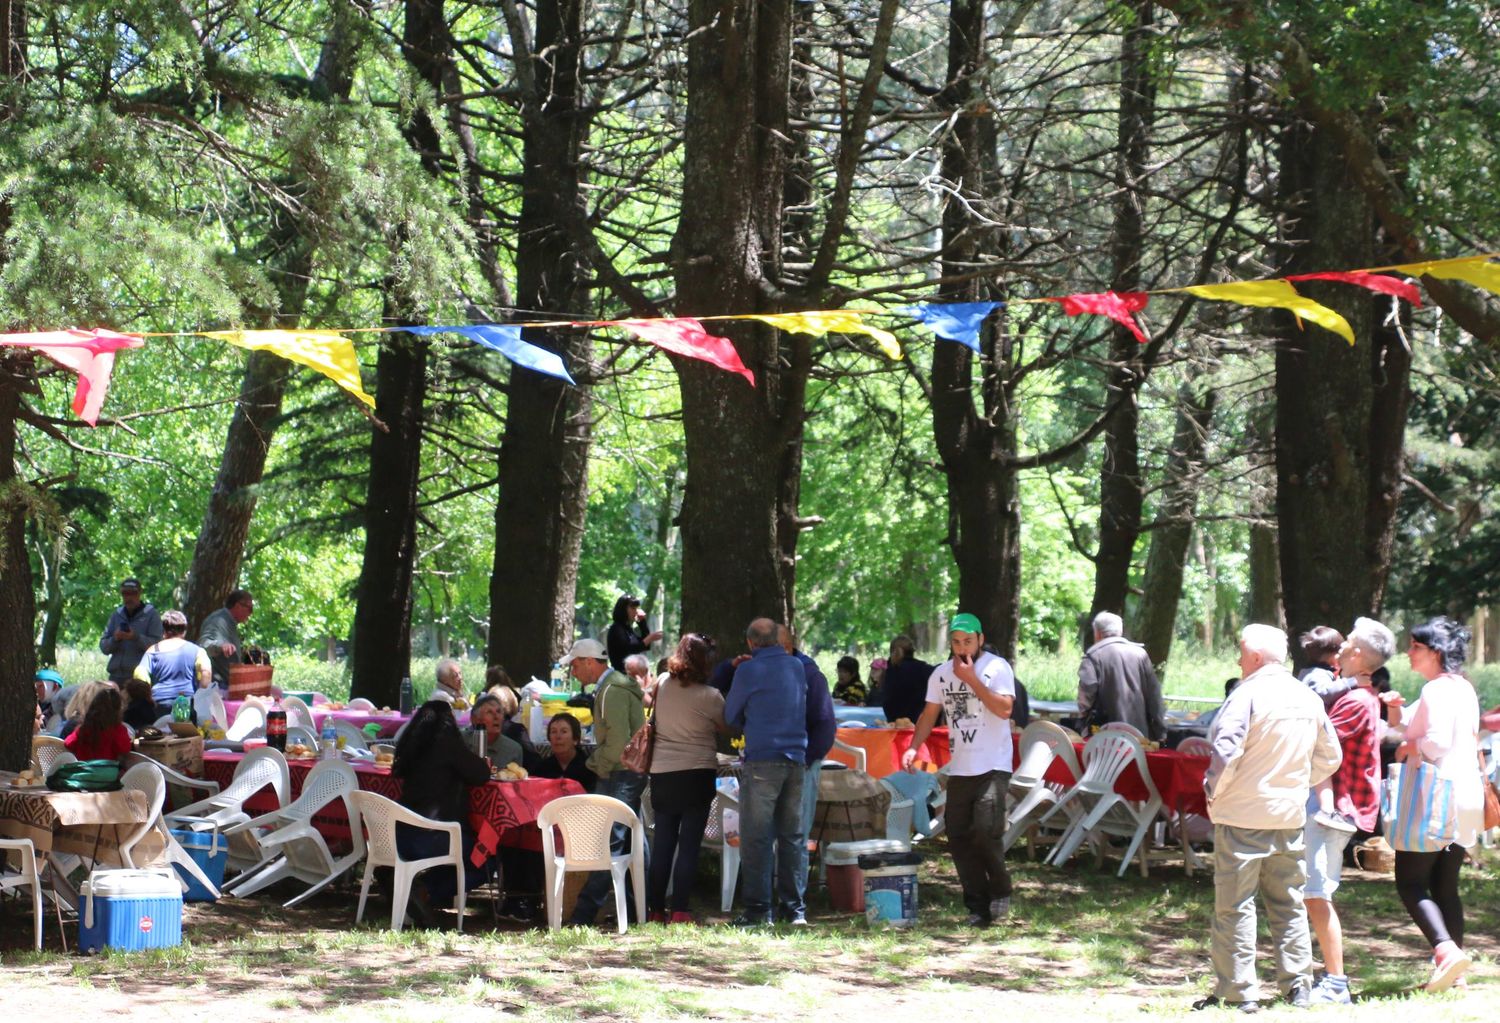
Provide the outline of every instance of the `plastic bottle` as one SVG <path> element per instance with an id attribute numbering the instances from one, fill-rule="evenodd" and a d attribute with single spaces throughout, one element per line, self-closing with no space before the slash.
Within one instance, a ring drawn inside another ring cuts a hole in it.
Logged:
<path id="1" fill-rule="evenodd" d="M 267 746 L 285 753 L 287 744 L 287 721 L 286 712 L 277 706 L 267 712 L 265 729 L 266 741 Z"/>
<path id="2" fill-rule="evenodd" d="M 535 745 L 544 744 L 547 740 L 547 726 L 545 714 L 539 700 L 533 699 L 531 703 L 529 714 L 529 724 L 528 728 L 530 741 Z"/>
<path id="3" fill-rule="evenodd" d="M 325 721 L 322 729 L 320 741 L 320 758 L 325 760 L 332 759 L 337 756 L 337 732 L 333 724 L 333 720 L 330 715 Z"/>
<path id="4" fill-rule="evenodd" d="M 400 688 L 399 707 L 400 713 L 404 715 L 411 715 L 413 708 L 413 698 L 412 683 L 410 677 L 403 677 Z"/>
<path id="5" fill-rule="evenodd" d="M 552 691 L 557 692 L 565 690 L 567 686 L 567 676 L 559 662 L 554 662 L 551 667 L 550 674 L 550 687 Z"/>

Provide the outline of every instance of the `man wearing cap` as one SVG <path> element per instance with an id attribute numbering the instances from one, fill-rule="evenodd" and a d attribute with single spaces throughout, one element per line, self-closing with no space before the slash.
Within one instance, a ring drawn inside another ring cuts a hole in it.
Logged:
<path id="1" fill-rule="evenodd" d="M 928 684 L 925 706 L 916 724 L 912 742 L 902 758 L 902 768 L 912 770 L 918 750 L 929 736 L 940 713 L 946 711 L 951 755 L 945 817 L 946 829 L 971 927 L 983 928 L 1008 915 L 1012 888 L 1003 853 L 1007 792 L 1012 770 L 1013 746 L 1010 718 L 1016 693 L 1013 669 L 1003 658 L 985 651 L 981 624 L 975 615 L 961 612 L 950 623 L 950 648 L 953 656 L 934 670 Z"/>
<path id="2" fill-rule="evenodd" d="M 207 653 L 211 663 L 214 683 L 226 691 L 229 686 L 229 666 L 238 662 L 241 644 L 238 626 L 249 618 L 254 608 L 253 598 L 248 590 L 236 589 L 227 594 L 224 606 L 208 615 L 199 630 L 198 643 Z"/>
<path id="3" fill-rule="evenodd" d="M 612 668 L 604 645 L 593 639 L 576 640 L 562 663 L 584 687 L 595 685 L 593 724 L 596 748 L 586 764 L 598 777 L 594 793 L 611 796 L 624 802 L 639 815 L 647 776 L 624 768 L 620 761 L 625 746 L 644 722 L 644 693 L 636 680 Z M 612 879 L 608 870 L 592 873 L 580 892 L 569 923 L 576 926 L 592 926 L 600 908 L 612 892 Z M 618 823 L 612 830 L 610 845 L 612 854 L 618 855 L 628 851 L 630 831 Z"/>
<path id="4" fill-rule="evenodd" d="M 108 655 L 107 677 L 119 686 L 130 678 L 147 650 L 163 638 L 163 628 L 160 616 L 152 604 L 142 600 L 140 583 L 135 577 L 123 579 L 119 587 L 122 603 L 112 614 L 100 642 L 100 651 Z"/>

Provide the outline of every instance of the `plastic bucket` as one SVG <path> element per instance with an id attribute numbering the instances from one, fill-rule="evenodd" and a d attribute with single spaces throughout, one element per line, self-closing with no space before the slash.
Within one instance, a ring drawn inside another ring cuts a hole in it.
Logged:
<path id="1" fill-rule="evenodd" d="M 913 853 L 898 854 L 878 854 L 859 857 L 859 866 L 863 874 L 863 891 L 864 911 L 868 922 L 875 926 L 910 927 L 916 923 L 918 900 L 917 868 L 921 861 L 920 855 Z"/>

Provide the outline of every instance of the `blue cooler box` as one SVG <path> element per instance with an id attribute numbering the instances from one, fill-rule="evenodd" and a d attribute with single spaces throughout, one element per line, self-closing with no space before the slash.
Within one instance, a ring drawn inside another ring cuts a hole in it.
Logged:
<path id="1" fill-rule="evenodd" d="M 171 834 L 214 885 L 217 889 L 222 889 L 227 858 L 227 842 L 221 841 L 217 830 L 203 832 L 172 829 Z M 204 886 L 201 881 L 178 864 L 173 864 L 174 868 L 187 888 L 183 895 L 184 901 L 216 901 L 218 895 Z"/>
<path id="2" fill-rule="evenodd" d="M 126 951 L 178 946 L 181 942 L 182 894 L 175 872 L 123 869 L 94 871 L 81 887 L 79 950 L 85 952 L 94 952 L 106 947 Z"/>

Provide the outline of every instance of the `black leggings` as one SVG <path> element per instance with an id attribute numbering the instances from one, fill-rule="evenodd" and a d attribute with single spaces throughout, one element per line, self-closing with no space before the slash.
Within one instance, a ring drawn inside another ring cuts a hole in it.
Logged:
<path id="1" fill-rule="evenodd" d="M 1459 872 L 1466 855 L 1465 849 L 1455 844 L 1439 852 L 1427 853 L 1395 851 L 1395 880 L 1398 893 L 1410 916 L 1433 947 L 1450 939 L 1461 946 L 1464 935 L 1463 908 L 1458 887 Z"/>
<path id="2" fill-rule="evenodd" d="M 651 775 L 652 797 L 655 820 L 651 853 L 647 905 L 652 912 L 663 912 L 668 908 L 675 912 L 687 912 L 696 878 L 699 856 L 715 790 L 713 770 L 691 770 Z M 672 890 L 670 908 L 666 904 L 669 882 Z"/>

